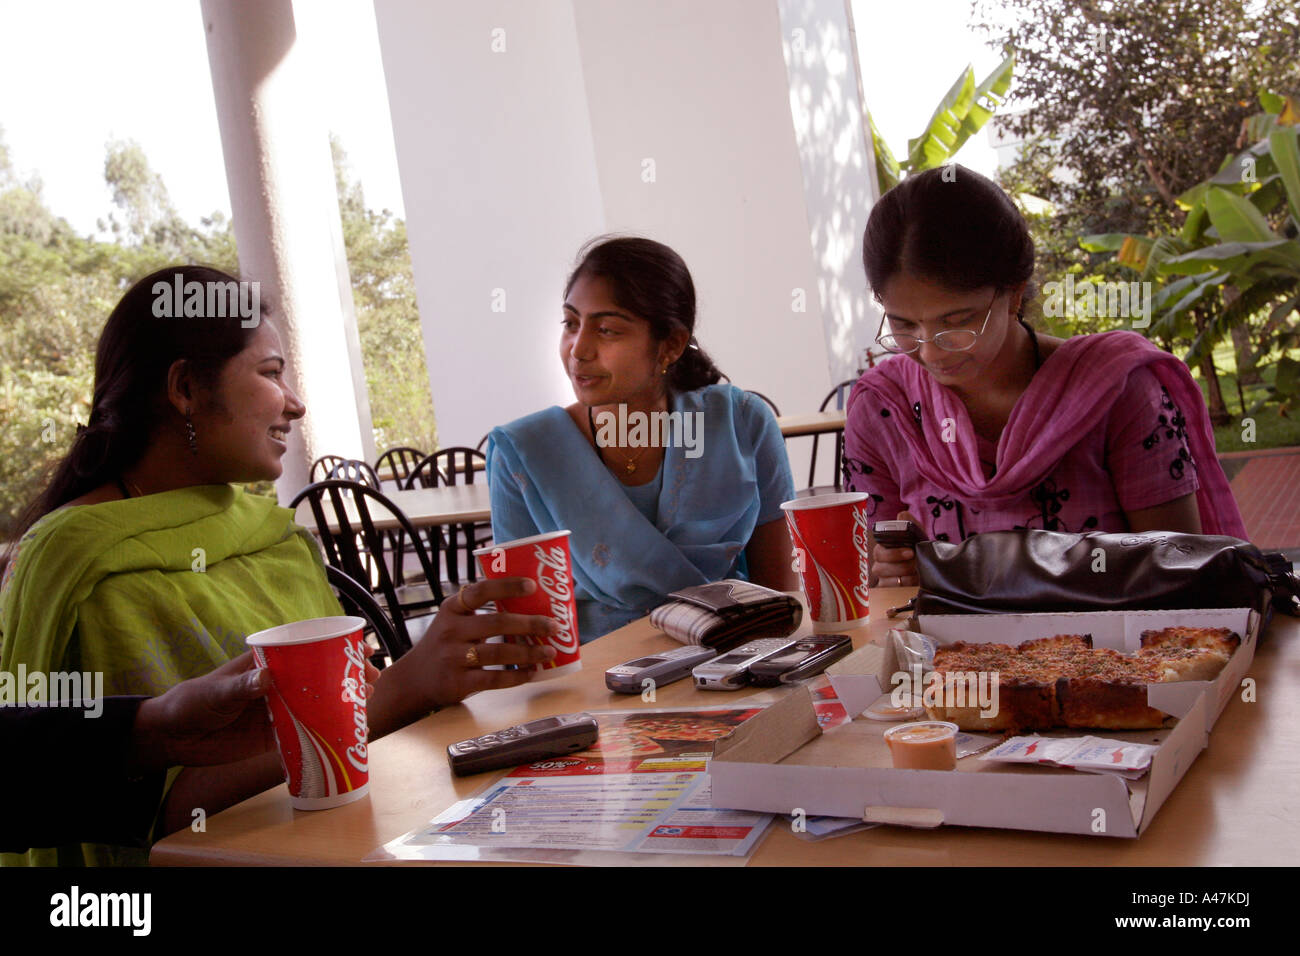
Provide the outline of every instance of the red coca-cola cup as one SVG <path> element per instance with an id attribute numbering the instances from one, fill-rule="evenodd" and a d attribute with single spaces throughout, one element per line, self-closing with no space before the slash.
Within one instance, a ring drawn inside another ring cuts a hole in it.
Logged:
<path id="1" fill-rule="evenodd" d="M 271 670 L 272 684 L 267 700 L 294 808 L 302 810 L 326 809 L 355 801 L 368 792 L 368 734 L 365 667 L 369 652 L 362 635 L 365 622 L 359 617 L 338 616 L 300 621 L 257 632 L 246 639 L 258 666 Z"/>
<path id="2" fill-rule="evenodd" d="M 568 529 L 509 541 L 474 551 L 485 578 L 517 577 L 529 578 L 538 585 L 531 595 L 495 600 L 499 610 L 509 613 L 550 617 L 560 624 L 559 634 L 511 638 L 506 639 L 541 645 L 549 644 L 557 652 L 554 658 L 536 665 L 536 679 L 547 679 L 561 676 L 581 669 L 577 610 Z"/>
<path id="3" fill-rule="evenodd" d="M 829 633 L 866 623 L 869 611 L 868 600 L 869 563 L 867 493 L 853 492 L 800 498 L 781 504 L 792 537 L 794 566 L 800 573 L 815 633 Z"/>

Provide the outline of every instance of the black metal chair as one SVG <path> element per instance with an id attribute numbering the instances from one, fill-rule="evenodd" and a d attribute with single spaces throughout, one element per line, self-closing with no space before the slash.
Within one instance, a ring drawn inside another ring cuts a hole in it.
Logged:
<path id="1" fill-rule="evenodd" d="M 439 450 L 428 456 L 414 468 L 405 485 L 407 489 L 474 484 L 477 474 L 485 474 L 486 458 L 481 451 L 463 446 L 454 446 Z M 492 542 L 490 523 L 467 523 L 448 527 L 446 542 L 449 582 L 460 585 L 459 563 L 464 560 L 467 580 L 472 583 L 478 579 L 477 567 L 473 555 L 474 550 Z"/>
<path id="2" fill-rule="evenodd" d="M 485 449 L 490 437 L 490 433 L 483 436 L 475 447 L 479 452 L 485 452 Z"/>
<path id="3" fill-rule="evenodd" d="M 760 392 L 750 389 L 751 390 L 746 390 L 748 394 L 754 395 L 761 399 L 769 406 L 776 417 L 780 417 L 781 413 L 776 404 L 769 398 Z"/>
<path id="4" fill-rule="evenodd" d="M 354 481 L 365 484 L 375 490 L 382 490 L 382 486 L 376 470 L 363 460 L 353 459 L 346 459 L 333 466 L 326 478 Z"/>
<path id="5" fill-rule="evenodd" d="M 382 477 L 386 468 L 391 474 L 393 479 L 399 488 L 405 487 L 406 481 L 414 469 L 428 454 L 411 446 L 397 446 L 387 450 L 377 459 L 374 469 Z"/>
<path id="6" fill-rule="evenodd" d="M 410 637 L 406 627 L 406 617 L 435 608 L 445 599 L 439 569 L 442 539 L 436 527 L 427 536 L 421 535 L 398 506 L 380 492 L 361 483 L 338 479 L 328 479 L 307 486 L 296 495 L 288 507 L 296 509 L 303 500 L 309 502 L 317 536 L 322 544 L 327 563 L 368 587 L 371 593 L 381 598 L 393 620 L 399 638 L 409 646 Z M 392 555 L 393 570 L 384 561 L 385 531 L 378 529 L 371 511 L 371 504 L 379 506 L 381 520 L 387 514 L 398 526 L 392 530 L 404 533 L 425 577 L 425 583 L 416 587 L 400 585 L 403 553 Z"/>
<path id="7" fill-rule="evenodd" d="M 386 665 L 386 661 L 394 662 L 411 649 L 411 641 L 398 634 L 393 620 L 365 586 L 334 566 L 326 565 L 328 583 L 335 589 L 345 613 L 363 618 L 380 645 L 380 651 L 371 657 L 372 663 L 381 671 Z"/>
<path id="8" fill-rule="evenodd" d="M 333 470 L 339 465 L 348 460 L 344 456 L 328 454 L 320 457 L 312 463 L 309 473 L 310 481 L 324 480 L 330 477 Z"/>
<path id="9" fill-rule="evenodd" d="M 800 497 L 841 492 L 843 488 L 844 431 L 836 432 L 835 459 L 835 472 L 832 486 L 816 486 L 815 479 L 820 434 L 813 434 L 813 439 L 808 483 L 808 487 L 796 493 Z M 823 413 L 834 399 L 836 410 L 843 410 L 849 392 L 858 379 L 850 379 L 840 383 L 827 394 L 820 405 L 818 411 Z"/>

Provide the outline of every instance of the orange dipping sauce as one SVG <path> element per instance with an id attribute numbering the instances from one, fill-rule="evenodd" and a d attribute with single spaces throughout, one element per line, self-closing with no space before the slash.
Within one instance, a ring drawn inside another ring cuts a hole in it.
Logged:
<path id="1" fill-rule="evenodd" d="M 939 721 L 923 721 L 900 724 L 885 731 L 884 737 L 890 749 L 893 764 L 896 769 L 955 770 L 956 762 L 956 736 L 958 729 L 954 723 Z"/>

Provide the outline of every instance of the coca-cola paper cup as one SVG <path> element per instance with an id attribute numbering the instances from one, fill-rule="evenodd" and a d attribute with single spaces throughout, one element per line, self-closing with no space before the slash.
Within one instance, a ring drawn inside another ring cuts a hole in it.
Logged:
<path id="1" fill-rule="evenodd" d="M 865 624 L 868 617 L 868 583 L 869 579 L 867 493 L 853 492 L 800 498 L 782 503 L 792 540 L 795 567 L 800 573 L 815 633 L 830 633 Z"/>
<path id="2" fill-rule="evenodd" d="M 368 792 L 368 734 L 365 669 L 368 651 L 362 635 L 365 622 L 359 617 L 336 616 L 295 622 L 258 632 L 246 639 L 258 666 L 270 669 L 273 682 L 267 700 L 294 808 L 302 810 L 326 809 L 355 801 Z"/>
<path id="3" fill-rule="evenodd" d="M 577 612 L 568 529 L 492 545 L 474 551 L 485 578 L 524 577 L 536 582 L 537 590 L 531 595 L 495 601 L 500 610 L 509 613 L 550 617 L 559 623 L 561 632 L 552 636 L 511 637 L 507 639 L 536 644 L 548 644 L 556 650 L 556 658 L 537 665 L 537 680 L 557 677 L 581 669 Z"/>

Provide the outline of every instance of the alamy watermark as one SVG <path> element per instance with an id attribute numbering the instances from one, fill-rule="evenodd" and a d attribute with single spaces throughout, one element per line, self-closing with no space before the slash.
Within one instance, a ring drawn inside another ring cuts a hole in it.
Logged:
<path id="1" fill-rule="evenodd" d="M 687 459 L 699 458 L 703 452 L 704 412 L 658 411 L 651 413 L 640 411 L 629 412 L 626 405 L 619 404 L 617 412 L 603 411 L 593 416 L 596 427 L 595 442 L 599 448 L 683 447 Z"/>
<path id="2" fill-rule="evenodd" d="M 891 677 L 891 704 L 899 709 L 914 706 L 918 699 L 922 706 L 930 708 L 979 708 L 979 716 L 986 719 L 996 717 L 999 711 L 999 673 L 986 671 L 948 672 L 931 671 L 923 677 L 919 667 L 910 671 L 897 671 Z"/>
<path id="3" fill-rule="evenodd" d="M 0 706 L 53 706 L 85 709 L 85 718 L 96 718 L 102 715 L 104 672 L 62 672 L 28 671 L 25 664 L 19 663 L 16 672 L 0 671 Z"/>
<path id="4" fill-rule="evenodd" d="M 240 318 L 242 328 L 256 328 L 260 322 L 260 281 L 185 281 L 182 273 L 175 273 L 171 283 L 162 280 L 155 282 L 151 290 L 154 296 L 153 315 L 160 318 Z"/>
<path id="5" fill-rule="evenodd" d="M 1053 317 L 1093 316 L 1105 318 L 1133 318 L 1132 327 L 1139 330 L 1149 327 L 1151 322 L 1152 282 L 1136 282 L 1086 281 L 1076 284 L 1073 275 L 1067 274 L 1064 282 L 1050 281 L 1043 285 L 1044 300 L 1043 307 L 1044 316 Z"/>

